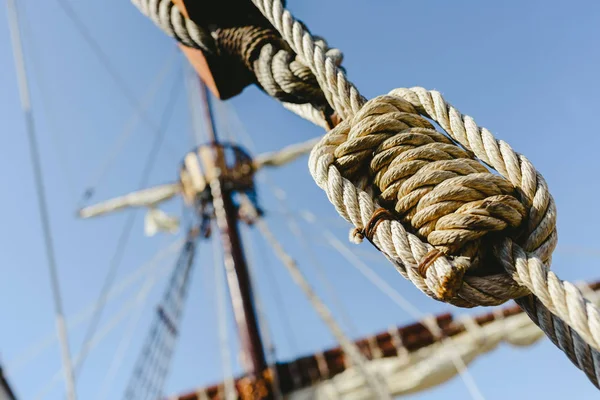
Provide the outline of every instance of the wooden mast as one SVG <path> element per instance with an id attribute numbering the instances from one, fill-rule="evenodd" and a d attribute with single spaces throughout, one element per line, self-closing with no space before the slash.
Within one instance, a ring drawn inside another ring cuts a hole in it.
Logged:
<path id="1" fill-rule="evenodd" d="M 228 189 L 225 180 L 220 175 L 220 168 L 226 168 L 223 150 L 219 143 L 207 86 L 200 80 L 202 100 L 207 128 L 207 133 L 213 149 L 211 160 L 214 174 L 207 171 L 207 176 L 215 176 L 211 185 L 211 191 L 215 214 L 222 241 L 224 262 L 231 301 L 243 351 L 243 366 L 251 380 L 252 388 L 242 389 L 254 399 L 273 399 L 273 389 L 270 382 L 265 382 L 268 372 L 268 365 L 260 333 L 250 277 L 238 227 L 238 221 L 237 210 L 232 198 L 232 190 Z"/>

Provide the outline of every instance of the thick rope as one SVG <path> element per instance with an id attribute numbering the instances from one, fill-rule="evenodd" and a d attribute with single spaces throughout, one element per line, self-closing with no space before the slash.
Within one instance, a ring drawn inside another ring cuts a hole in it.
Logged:
<path id="1" fill-rule="evenodd" d="M 150 19 L 162 30 L 168 35 L 174 38 L 179 42 L 189 47 L 203 50 L 212 53 L 216 51 L 215 43 L 209 32 L 185 17 L 171 0 L 131 0 L 132 4 L 136 6 L 141 13 Z"/>
<path id="2" fill-rule="evenodd" d="M 249 79 L 257 82 L 264 91 L 285 104 L 296 105 L 306 105 L 313 111 L 291 106 L 292 111 L 304 114 L 321 114 L 330 107 L 315 77 L 308 66 L 296 56 L 286 43 L 272 27 L 253 23 L 245 26 L 218 27 L 210 30 L 198 25 L 184 15 L 171 0 L 130 0 L 137 8 L 167 34 L 186 46 L 220 57 L 223 63 L 230 65 L 235 63 L 244 65 L 247 72 L 251 75 Z M 342 53 L 336 49 L 330 49 L 322 38 L 317 38 L 315 44 L 339 66 L 342 60 Z M 316 122 L 316 117 L 310 119 Z"/>
<path id="3" fill-rule="evenodd" d="M 312 176 L 343 217 L 354 224 L 358 236 L 370 233 L 369 239 L 393 262 L 401 273 L 431 297 L 465 307 L 499 304 L 532 293 L 538 315 L 539 325 L 554 342 L 555 327 L 563 324 L 565 336 L 572 340 L 575 359 L 597 359 L 600 346 L 600 313 L 573 284 L 561 280 L 549 270 L 552 252 L 556 244 L 556 209 L 544 179 L 525 157 L 515 152 L 505 142 L 496 140 L 488 130 L 478 127 L 472 118 L 465 116 L 446 102 L 438 92 L 429 92 L 421 88 L 397 89 L 368 103 L 307 31 L 283 6 L 279 0 L 252 0 L 314 74 L 331 106 L 345 120 L 325 136 L 312 152 L 309 163 Z M 463 149 L 433 130 L 433 126 L 423 116 L 437 122 Z M 501 178 L 484 170 L 475 157 L 496 170 Z M 541 322 L 539 315 L 546 313 L 558 324 L 549 325 Z M 589 373 L 590 379 L 598 385 L 598 374 Z M 377 212 L 380 204 L 387 206 L 385 213 Z M 564 346 L 558 345 L 573 359 Z"/>

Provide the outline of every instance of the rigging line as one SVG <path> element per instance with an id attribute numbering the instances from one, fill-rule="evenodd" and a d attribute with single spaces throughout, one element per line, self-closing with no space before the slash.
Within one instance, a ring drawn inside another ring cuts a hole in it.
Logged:
<path id="1" fill-rule="evenodd" d="M 138 111 L 148 125 L 156 131 L 157 128 L 148 115 L 140 106 L 133 92 L 127 84 L 125 79 L 120 75 L 108 56 L 101 47 L 80 17 L 74 9 L 68 0 L 55 0 L 68 18 L 70 19 L 77 31 L 88 45 L 96 56 L 100 63 L 112 78 L 118 88 L 130 104 L 130 106 Z"/>
<path id="2" fill-rule="evenodd" d="M 192 147 L 195 147 L 200 145 L 206 141 L 206 133 L 203 125 L 202 120 L 198 114 L 198 110 L 200 110 L 200 91 L 203 90 L 200 84 L 198 75 L 195 71 L 190 63 L 184 61 L 185 68 L 184 71 L 184 76 L 186 89 L 188 96 L 188 103 L 190 120 L 191 124 L 190 128 L 190 132 Z"/>
<path id="3" fill-rule="evenodd" d="M 117 271 L 125 252 L 137 214 L 136 210 L 128 214 L 128 215 L 118 239 L 117 247 L 110 263 L 108 272 L 104 280 L 94 313 L 85 335 L 82 347 L 85 347 L 87 342 L 91 339 L 98 324 L 105 305 L 106 296 L 112 285 Z M 177 97 L 180 92 L 179 88 L 180 80 L 174 79 L 170 94 L 165 108 L 161 117 L 161 122 L 142 172 L 142 175 L 138 186 L 140 189 L 147 185 L 150 175 L 163 140 L 166 135 L 167 128 L 172 116 Z M 76 372 L 80 373 L 86 357 L 84 355 L 77 363 L 75 367 Z"/>
<path id="4" fill-rule="evenodd" d="M 158 128 L 149 115 L 139 104 L 132 90 L 127 84 L 125 79 L 120 75 L 108 56 L 77 13 L 68 0 L 55 0 L 65 14 L 73 24 L 76 30 L 88 45 L 96 57 L 99 61 L 101 66 L 105 69 L 117 87 L 133 109 L 137 111 L 147 125 L 153 130 L 158 130 Z"/>
<path id="5" fill-rule="evenodd" d="M 264 305 L 259 290 L 254 295 L 257 308 L 259 330 L 267 351 L 267 362 L 272 368 L 274 379 L 273 390 L 274 400 L 282 400 L 283 396 L 280 388 L 278 375 L 276 365 L 277 360 L 276 349 L 272 336 L 272 332 L 269 325 Z M 243 225 L 241 231 L 245 251 L 248 256 L 248 269 L 251 283 L 253 287 L 258 287 L 256 272 L 254 268 L 256 259 L 255 254 L 252 250 L 252 246 L 247 244 L 252 242 L 250 238 L 250 233 L 247 225 Z"/>
<path id="6" fill-rule="evenodd" d="M 178 258 L 153 319 L 149 333 L 146 337 L 141 351 L 135 363 L 133 373 L 126 387 L 124 398 L 131 399 L 139 399 L 141 394 L 147 393 L 152 400 L 162 397 L 162 388 L 173 351 L 175 340 L 178 335 L 179 325 L 182 315 L 183 307 L 192 272 L 196 247 L 196 234 L 191 228 L 186 236 L 186 242 Z"/>
<path id="7" fill-rule="evenodd" d="M 18 10 L 15 0 L 6 0 L 10 30 L 22 109 L 24 114 L 34 178 L 37 195 L 38 207 L 41 220 L 45 250 L 48 263 L 55 313 L 56 327 L 61 346 L 61 355 L 65 378 L 65 387 L 68 399 L 73 400 L 77 399 L 75 381 L 71 363 L 68 336 L 66 329 L 56 261 L 44 184 L 39 151 L 30 97 L 27 74 L 23 52 L 23 46 L 20 34 Z"/>
<path id="8" fill-rule="evenodd" d="M 222 366 L 224 377 L 224 392 L 225 400 L 236 400 L 237 394 L 231 360 L 231 355 L 228 344 L 228 323 L 227 319 L 228 315 L 226 305 L 226 286 L 224 271 L 224 266 L 220 253 L 221 248 L 216 238 L 212 238 L 213 250 L 213 261 L 215 273 L 215 283 L 216 291 L 215 295 L 217 304 L 217 317 L 221 358 Z M 214 227 L 213 231 L 217 232 L 217 227 Z"/>
<path id="9" fill-rule="evenodd" d="M 321 229 L 322 234 L 329 243 L 356 269 L 403 310 L 417 320 L 425 321 L 422 323 L 430 330 L 433 335 L 441 338 L 440 342 L 449 345 L 450 353 L 453 362 L 470 395 L 474 399 L 484 399 L 483 395 L 472 376 L 468 371 L 466 363 L 455 349 L 451 338 L 447 338 L 443 337 L 442 331 L 436 323 L 429 323 L 426 315 L 422 312 L 390 285 L 356 255 L 348 246 L 344 244 L 330 231 L 319 223 L 317 221 L 314 215 L 305 209 L 302 213 L 306 221 L 315 226 Z"/>
<path id="10" fill-rule="evenodd" d="M 314 308 L 341 346 L 345 353 L 349 356 L 352 363 L 355 366 L 375 395 L 382 399 L 391 399 L 387 386 L 376 372 L 369 370 L 366 366 L 366 360 L 355 344 L 350 340 L 339 326 L 326 306 L 314 291 L 298 267 L 295 261 L 283 248 L 279 242 L 270 230 L 264 219 L 257 219 L 256 224 L 265 239 L 271 246 L 295 281 L 305 294 Z"/>
<path id="11" fill-rule="evenodd" d="M 105 160 L 90 176 L 89 180 L 91 184 L 86 186 L 85 193 L 82 200 L 84 202 L 93 196 L 96 189 L 105 178 L 110 170 L 113 166 L 118 156 L 123 150 L 128 140 L 135 130 L 140 116 L 140 112 L 133 112 L 125 122 L 119 134 L 113 142 Z M 139 104 L 140 110 L 146 110 L 163 84 L 168 74 L 171 70 L 178 54 L 177 52 L 173 52 L 172 56 L 167 58 L 164 64 L 159 70 L 153 80 L 142 95 L 142 100 Z"/>
<path id="12" fill-rule="evenodd" d="M 99 399 L 106 398 L 106 393 L 109 389 L 110 385 L 113 381 L 114 377 L 120 369 L 126 353 L 129 350 L 132 338 L 141 318 L 144 307 L 143 303 L 135 315 L 130 321 L 125 333 L 122 338 L 116 350 L 111 364 L 101 384 L 97 398 Z M 153 285 L 157 278 L 158 269 L 156 265 L 154 270 L 147 274 L 144 285 Z M 178 248 L 181 250 L 183 246 L 184 241 L 180 239 Z"/>
<path id="13" fill-rule="evenodd" d="M 270 179 L 265 179 L 268 187 L 270 188 L 282 208 L 284 216 L 288 222 L 287 227 L 300 242 L 307 254 L 310 260 L 310 264 L 317 273 L 317 277 L 329 293 L 334 304 L 340 316 L 343 323 L 352 334 L 356 335 L 358 331 L 337 292 L 331 282 L 327 277 L 323 265 L 319 260 L 306 238 L 291 211 L 286 202 L 287 198 L 287 193 L 283 190 L 272 184 Z"/>
<path id="14" fill-rule="evenodd" d="M 118 285 L 114 285 L 107 295 L 106 302 L 119 295 L 125 290 L 136 282 L 150 271 L 165 257 L 183 246 L 183 239 L 174 242 L 168 247 L 162 249 L 154 255 L 152 259 L 147 261 L 123 279 Z M 6 370 L 6 376 L 13 376 L 45 350 L 51 346 L 57 339 L 55 334 L 51 333 L 43 339 L 38 341 L 8 363 Z M 67 330 L 72 330 L 88 319 L 92 314 L 95 305 L 95 301 L 90 304 L 75 314 L 66 318 L 66 324 Z"/>
<path id="15" fill-rule="evenodd" d="M 52 103 L 47 96 L 48 91 L 47 80 L 42 68 L 35 39 L 28 21 L 27 11 L 27 7 L 23 7 L 21 11 L 23 18 L 21 27 L 23 39 L 26 47 L 29 51 L 27 52 L 32 61 L 31 63 L 33 75 L 33 82 L 37 83 L 40 94 L 40 102 L 42 110 L 48 121 L 50 134 L 52 137 L 52 143 L 58 163 L 64 177 L 72 199 L 76 199 L 75 180 L 68 165 L 69 158 L 67 152 L 63 151 L 65 146 L 59 129 L 57 129 L 58 125 L 52 110 Z"/>
<path id="16" fill-rule="evenodd" d="M 86 347 L 82 348 L 72 361 L 75 363 L 101 343 L 103 339 L 107 337 L 109 333 L 116 328 L 121 321 L 131 312 L 135 311 L 139 307 L 141 307 L 151 290 L 159 280 L 155 279 L 151 285 L 143 285 L 135 295 L 127 301 L 123 307 L 108 321 L 102 326 L 86 344 Z M 50 391 L 51 391 L 63 372 L 63 369 L 58 369 L 50 380 L 34 397 L 37 400 L 41 400 L 47 396 Z"/>
<path id="17" fill-rule="evenodd" d="M 286 314 L 284 297 L 279 289 L 281 285 L 278 282 L 276 274 L 274 272 L 273 265 L 267 256 L 264 245 L 265 241 L 259 241 L 257 246 L 265 267 L 266 276 L 269 281 L 269 288 L 271 289 L 271 293 L 274 298 L 274 302 L 277 314 L 282 322 L 283 332 L 288 345 L 293 353 L 297 353 L 299 348 L 297 339 L 293 329 L 289 313 Z"/>
<path id="18" fill-rule="evenodd" d="M 273 366 L 276 362 L 276 349 L 272 337 L 272 333 L 268 321 L 264 305 L 259 291 L 257 290 L 254 295 L 258 317 L 258 323 L 260 334 L 264 341 L 267 352 L 267 363 Z M 247 244 L 251 242 L 249 232 L 247 225 L 241 226 L 242 241 L 247 258 L 249 276 L 252 287 L 258 287 L 256 272 L 254 268 L 256 259 L 255 254 L 252 250 L 252 246 Z M 274 393 L 274 398 L 278 400 L 282 399 L 282 394 L 278 383 L 273 385 Z M 274 378 L 274 382 L 279 382 L 276 368 L 273 368 Z M 243 196 L 249 201 L 247 195 Z"/>

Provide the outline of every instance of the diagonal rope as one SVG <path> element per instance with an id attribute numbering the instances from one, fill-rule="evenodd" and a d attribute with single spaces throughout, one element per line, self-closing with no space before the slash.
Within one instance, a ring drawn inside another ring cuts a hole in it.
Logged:
<path id="1" fill-rule="evenodd" d="M 27 10 L 24 6 L 21 12 L 23 16 L 22 31 L 23 42 L 28 50 L 28 54 L 31 61 L 33 80 L 38 86 L 40 97 L 40 106 L 48 122 L 49 127 L 47 128 L 53 138 L 52 142 L 58 163 L 64 177 L 72 199 L 76 199 L 75 180 L 69 167 L 69 158 L 67 153 L 64 149 L 64 139 L 60 133 L 52 105 L 53 103 L 47 95 L 49 92 L 47 84 L 48 80 L 42 67 L 41 59 L 36 42 L 35 37 L 28 22 Z"/>
<path id="2" fill-rule="evenodd" d="M 92 173 L 89 179 L 90 184 L 86 186 L 84 197 L 82 200 L 84 201 L 93 196 L 97 188 L 106 177 L 108 173 L 115 163 L 119 154 L 123 151 L 128 140 L 136 129 L 140 116 L 140 110 L 145 112 L 155 97 L 172 68 L 177 57 L 177 51 L 170 57 L 166 58 L 164 65 L 160 68 L 153 80 L 142 95 L 142 99 L 139 103 L 139 110 L 134 111 L 125 122 L 119 134 L 113 142 L 104 162 Z"/>
<path id="3" fill-rule="evenodd" d="M 272 337 L 272 333 L 267 319 L 266 310 L 258 289 L 253 295 L 256 308 L 260 335 L 263 340 L 266 351 L 266 361 L 271 368 L 276 362 L 276 349 Z M 252 244 L 250 245 L 249 231 L 246 226 L 242 226 L 240 230 L 244 251 L 246 255 L 249 278 L 252 287 L 258 287 L 256 272 L 254 268 L 256 259 Z M 278 383 L 277 368 L 272 369 L 274 375 L 273 394 L 275 400 L 282 400 L 282 394 Z M 244 196 L 246 200 L 248 198 Z"/>
<path id="4" fill-rule="evenodd" d="M 321 232 L 328 243 L 358 271 L 383 293 L 387 296 L 404 311 L 410 315 L 416 320 L 421 320 L 425 326 L 429 329 L 433 336 L 441 338 L 441 342 L 450 346 L 450 355 L 453 363 L 456 369 L 464 383 L 472 399 L 477 400 L 483 400 L 484 396 L 472 376 L 468 371 L 467 366 L 457 350 L 452 345 L 452 339 L 443 337 L 443 332 L 433 320 L 422 312 L 377 274 L 375 271 L 362 261 L 328 229 L 321 223 L 319 223 L 315 215 L 307 210 L 300 210 L 300 214 L 304 220 L 315 227 L 317 232 Z M 285 209 L 289 209 L 286 203 L 288 197 L 286 192 L 281 188 L 270 185 L 269 186 L 280 201 Z M 300 229 L 292 213 L 288 212 L 287 217 L 296 227 L 297 231 Z M 297 233 L 297 237 L 302 238 L 307 237 L 301 231 Z"/>
<path id="5" fill-rule="evenodd" d="M 299 269 L 293 258 L 285 251 L 279 242 L 272 233 L 266 223 L 263 219 L 258 219 L 256 224 L 265 239 L 271 246 L 286 268 L 294 280 L 306 295 L 315 310 L 324 322 L 349 357 L 352 363 L 362 375 L 373 392 L 381 399 L 389 399 L 391 398 L 380 377 L 367 369 L 365 359 L 356 346 L 345 334 L 335 320 L 326 306 L 314 291 Z"/>
<path id="6" fill-rule="evenodd" d="M 141 278 L 155 268 L 156 264 L 179 248 L 183 245 L 183 240 L 178 240 L 167 247 L 159 250 L 151 259 L 141 265 L 136 269 L 111 288 L 106 297 L 107 302 L 123 293 L 127 289 L 134 284 Z M 8 376 L 12 376 L 18 373 L 29 363 L 45 350 L 51 347 L 57 339 L 56 334 L 51 333 L 28 347 L 25 351 L 18 355 L 8 362 L 6 370 Z M 78 312 L 66 318 L 66 326 L 68 330 L 72 330 L 80 325 L 93 315 L 97 301 L 93 301 Z"/>
<path id="7" fill-rule="evenodd" d="M 75 382 L 71 361 L 68 336 L 66 329 L 54 247 L 41 165 L 40 155 L 30 97 L 27 74 L 23 52 L 23 46 L 20 34 L 18 10 L 15 0 L 7 0 L 8 15 L 16 70 L 17 74 L 21 105 L 24 115 L 32 165 L 37 196 L 38 208 L 41 220 L 43 238 L 50 276 L 55 315 L 56 327 L 61 346 L 61 355 L 64 372 L 67 398 L 73 400 L 77 398 Z"/>
<path id="8" fill-rule="evenodd" d="M 267 183 L 274 195 L 278 200 L 283 210 L 284 216 L 287 222 L 287 226 L 293 235 L 299 242 L 309 258 L 309 263 L 317 273 L 317 277 L 327 290 L 338 312 L 345 327 L 355 335 L 358 330 L 352 321 L 351 317 L 334 287 L 324 272 L 323 265 L 316 256 L 307 240 L 307 235 L 304 235 L 289 207 L 286 202 L 287 198 L 287 193 L 282 189 L 271 184 L 269 179 Z"/>
<path id="9" fill-rule="evenodd" d="M 219 338 L 219 344 L 224 381 L 224 400 L 235 400 L 237 397 L 237 391 L 235 387 L 235 383 L 228 341 L 228 315 L 226 306 L 227 302 L 226 295 L 225 269 L 221 254 L 221 248 L 217 239 L 213 237 L 212 241 L 213 247 L 213 261 L 215 273 L 215 283 L 216 291 L 215 295 L 217 304 L 217 314 Z"/>
<path id="10" fill-rule="evenodd" d="M 434 337 L 441 337 L 440 342 L 449 346 L 451 359 L 454 365 L 465 385 L 472 399 L 477 400 L 485 398 L 471 374 L 468 372 L 468 368 L 466 364 L 454 347 L 452 339 L 444 337 L 443 332 L 430 316 L 426 315 L 422 312 L 390 285 L 371 268 L 359 258 L 330 231 L 318 223 L 314 215 L 308 211 L 304 211 L 303 216 L 305 220 L 321 229 L 323 235 L 330 245 L 358 271 L 383 293 L 404 311 L 411 315 L 415 320 L 423 321 L 423 325 L 427 327 Z"/>
<path id="11" fill-rule="evenodd" d="M 117 247 L 110 263 L 109 269 L 105 277 L 94 313 L 83 340 L 83 348 L 86 344 L 92 337 L 100 320 L 104 307 L 108 291 L 109 291 L 115 278 L 130 237 L 137 213 L 135 211 L 128 214 L 128 215 L 118 240 Z M 140 189 L 147 185 L 153 167 L 164 137 L 174 109 L 176 97 L 180 93 L 179 86 L 180 82 L 176 75 L 161 119 L 161 124 L 153 143 L 143 170 L 139 185 Z M 79 360 L 75 368 L 79 374 L 86 359 L 85 353 Z"/>
<path id="12" fill-rule="evenodd" d="M 96 348 L 112 331 L 118 327 L 122 320 L 142 306 L 145 300 L 158 280 L 162 275 L 157 273 L 152 279 L 151 284 L 147 281 L 143 283 L 138 292 L 127 301 L 123 305 L 113 317 L 100 327 L 81 350 L 75 356 L 72 361 L 75 365 L 92 350 Z M 63 373 L 63 369 L 57 370 L 48 383 L 33 396 L 35 400 L 41 400 L 45 398 L 59 380 Z M 164 269 L 161 273 L 164 274 Z"/>
<path id="13" fill-rule="evenodd" d="M 143 304 L 134 316 L 130 318 L 129 323 L 116 349 L 111 363 L 108 369 L 97 393 L 97 398 L 100 399 L 106 398 L 106 394 L 114 380 L 115 376 L 119 371 L 126 353 L 130 349 L 130 345 L 134 337 L 134 334 L 141 318 L 144 307 Z M 158 270 L 158 262 L 153 271 L 149 272 L 143 285 L 145 286 L 154 284 L 158 279 L 159 275 L 161 277 L 165 274 Z M 180 239 L 175 244 L 177 245 L 174 250 L 182 251 L 184 240 Z M 138 301 L 142 301 L 143 291 L 139 291 L 137 299 Z"/>

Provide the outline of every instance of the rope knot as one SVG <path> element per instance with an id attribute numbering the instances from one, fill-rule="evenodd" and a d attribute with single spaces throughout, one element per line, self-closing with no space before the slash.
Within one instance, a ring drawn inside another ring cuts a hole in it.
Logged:
<path id="1" fill-rule="evenodd" d="M 471 302 L 458 297 L 465 279 L 504 276 L 511 287 L 511 295 L 524 295 L 526 291 L 515 289 L 518 285 L 506 274 L 494 251 L 506 238 L 517 240 L 522 238 L 529 209 L 528 201 L 522 199 L 514 185 L 504 177 L 493 173 L 476 158 L 470 150 L 459 146 L 449 137 L 435 130 L 433 126 L 412 103 L 397 95 L 385 95 L 370 100 L 355 114 L 330 131 L 320 144 L 315 154 L 328 153 L 328 165 L 336 168 L 343 177 L 356 184 L 366 182 L 380 208 L 373 212 L 362 229 L 357 227 L 351 234 L 352 241 L 359 242 L 366 237 L 383 251 L 381 242 L 373 235 L 384 220 L 398 220 L 404 229 L 424 241 L 428 245 L 416 260 L 414 267 L 427 283 L 433 297 L 444 301 L 472 306 Z M 488 298 L 487 303 L 501 303 L 508 299 L 504 296 Z"/>

